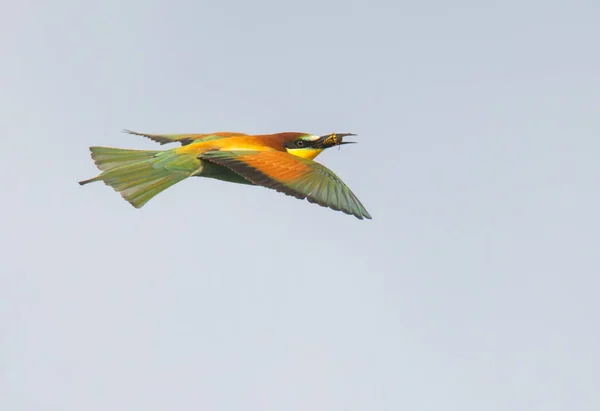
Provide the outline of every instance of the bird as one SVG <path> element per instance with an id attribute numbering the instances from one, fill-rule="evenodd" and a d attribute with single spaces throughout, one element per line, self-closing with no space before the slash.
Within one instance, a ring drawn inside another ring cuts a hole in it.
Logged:
<path id="1" fill-rule="evenodd" d="M 79 182 L 80 186 L 101 181 L 115 190 L 135 208 L 140 208 L 160 192 L 189 177 L 206 177 L 233 183 L 267 187 L 290 196 L 354 216 L 359 219 L 372 218 L 361 202 L 340 178 L 328 168 L 313 160 L 327 148 L 356 142 L 343 141 L 344 137 L 356 136 L 352 133 L 333 133 L 320 136 L 302 132 L 287 132 L 251 135 L 237 132 L 217 132 L 202 134 L 148 134 L 124 129 L 125 133 L 145 137 L 160 144 L 180 143 L 181 146 L 166 150 L 142 150 L 95 146 L 90 147 L 91 156 L 96 166 L 101 172 L 98 176 Z"/>

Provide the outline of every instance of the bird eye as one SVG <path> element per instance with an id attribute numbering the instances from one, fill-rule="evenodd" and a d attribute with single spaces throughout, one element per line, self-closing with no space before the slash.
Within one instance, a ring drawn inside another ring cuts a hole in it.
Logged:
<path id="1" fill-rule="evenodd" d="M 305 141 L 303 140 L 298 140 L 295 142 L 296 146 L 300 147 L 304 147 L 305 145 Z"/>

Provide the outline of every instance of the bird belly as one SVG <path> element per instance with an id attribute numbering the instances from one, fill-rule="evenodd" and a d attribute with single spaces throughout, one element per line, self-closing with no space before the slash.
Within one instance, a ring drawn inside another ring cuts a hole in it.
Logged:
<path id="1" fill-rule="evenodd" d="M 201 171 L 194 176 L 211 178 L 233 183 L 252 185 L 255 185 L 242 177 L 238 174 L 223 166 L 218 165 L 207 161 L 202 161 Z"/>

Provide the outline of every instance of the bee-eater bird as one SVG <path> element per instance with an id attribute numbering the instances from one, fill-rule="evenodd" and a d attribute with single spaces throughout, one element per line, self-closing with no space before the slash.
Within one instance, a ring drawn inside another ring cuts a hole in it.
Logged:
<path id="1" fill-rule="evenodd" d="M 171 186 L 191 176 L 207 177 L 235 183 L 263 186 L 326 207 L 353 215 L 359 219 L 372 218 L 365 208 L 344 182 L 329 169 L 312 160 L 326 148 L 352 143 L 343 141 L 343 137 L 355 135 L 350 133 L 336 133 L 320 136 L 298 132 L 287 132 L 264 135 L 250 135 L 233 132 L 220 132 L 205 134 L 147 134 L 123 130 L 127 133 L 146 137 L 161 144 L 180 142 L 182 146 L 163 151 L 123 149 L 106 147 L 90 147 L 91 156 L 101 173 L 96 177 L 78 183 L 82 185 L 97 181 L 102 181 L 121 193 L 122 197 L 138 209 L 156 195 Z"/>

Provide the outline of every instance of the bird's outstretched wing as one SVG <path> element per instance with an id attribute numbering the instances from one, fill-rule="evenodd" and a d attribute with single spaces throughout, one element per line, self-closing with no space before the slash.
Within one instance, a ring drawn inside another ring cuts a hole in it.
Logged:
<path id="1" fill-rule="evenodd" d="M 197 142 L 236 136 L 244 136 L 248 134 L 233 132 L 219 132 L 203 134 L 153 134 L 141 133 L 129 130 L 123 130 L 123 132 L 130 134 L 146 137 L 162 145 L 166 144 L 179 142 L 183 145 L 186 145 Z"/>
<path id="2" fill-rule="evenodd" d="M 306 198 L 309 202 L 314 203 L 350 214 L 360 219 L 366 218 L 371 219 L 370 215 L 358 199 L 339 177 L 326 167 L 316 162 L 279 151 L 223 151 L 213 150 L 199 155 L 200 158 L 228 168 L 254 184 L 264 186 L 300 199 Z"/>

